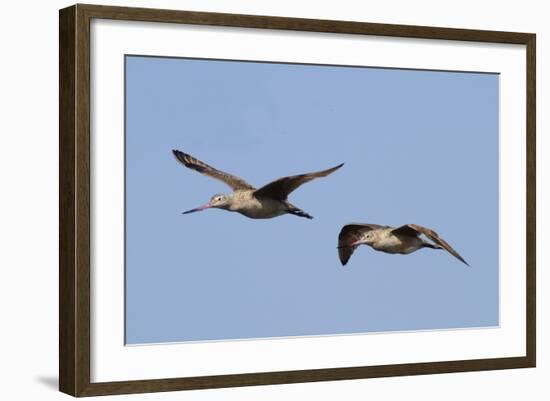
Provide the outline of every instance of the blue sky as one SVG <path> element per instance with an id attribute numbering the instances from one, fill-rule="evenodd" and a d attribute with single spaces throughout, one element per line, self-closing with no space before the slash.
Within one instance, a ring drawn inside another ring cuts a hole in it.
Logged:
<path id="1" fill-rule="evenodd" d="M 493 326 L 498 325 L 498 75 L 468 73 L 126 56 L 126 343 L 139 343 L 320 335 Z M 206 203 L 212 194 L 231 192 L 224 184 L 179 165 L 170 152 L 176 147 L 216 167 L 239 176 L 258 187 L 278 177 L 324 169 L 345 161 L 345 166 L 332 175 L 306 184 L 290 195 L 290 201 L 316 218 L 309 220 L 289 215 L 267 220 L 252 220 L 238 214 L 215 209 L 183 216 L 181 212 Z M 344 268 L 339 263 L 336 247 L 338 233 L 343 223 L 364 222 L 396 226 L 414 222 L 434 229 L 471 263 L 470 269 L 445 252 L 425 249 L 406 256 L 381 253 L 361 246 Z"/>

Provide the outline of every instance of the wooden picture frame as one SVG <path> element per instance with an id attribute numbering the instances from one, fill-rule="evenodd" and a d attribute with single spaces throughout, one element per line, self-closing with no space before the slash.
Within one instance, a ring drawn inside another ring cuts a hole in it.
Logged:
<path id="1" fill-rule="evenodd" d="M 75 396 L 87 396 L 243 386 L 353 379 L 533 367 L 536 360 L 536 284 L 535 261 L 536 248 L 535 125 L 535 34 L 353 22 L 183 11 L 117 7 L 78 4 L 61 10 L 59 16 L 60 73 L 59 77 L 60 171 L 59 214 L 60 218 L 59 313 L 59 391 Z M 366 366 L 339 367 L 319 369 L 252 373 L 108 382 L 92 382 L 90 373 L 91 357 L 90 297 L 91 293 L 90 266 L 90 171 L 90 23 L 91 19 L 101 19 L 248 28 L 380 36 L 390 37 L 495 43 L 524 45 L 526 49 L 526 161 L 526 258 L 525 262 L 526 282 L 526 323 L 525 328 L 526 356 Z"/>

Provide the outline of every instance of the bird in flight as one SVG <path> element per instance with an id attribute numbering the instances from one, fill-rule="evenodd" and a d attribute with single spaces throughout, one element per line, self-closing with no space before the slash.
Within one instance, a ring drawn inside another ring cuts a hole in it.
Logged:
<path id="1" fill-rule="evenodd" d="M 346 224 L 341 230 L 338 239 L 338 252 L 341 263 L 345 265 L 357 247 L 363 244 L 371 246 L 375 250 L 393 254 L 408 254 L 423 248 L 440 249 L 444 249 L 463 263 L 469 266 L 467 262 L 445 241 L 433 230 L 414 224 L 408 224 L 396 228 L 388 226 L 383 226 L 375 224 Z M 427 237 L 431 242 L 423 239 L 421 235 Z"/>
<path id="2" fill-rule="evenodd" d="M 182 213 L 186 214 L 212 208 L 217 208 L 240 213 L 247 217 L 257 219 L 264 219 L 276 217 L 287 213 L 312 220 L 312 216 L 287 201 L 288 195 L 300 186 L 316 178 L 327 176 L 343 166 L 343 163 L 331 168 L 321 171 L 279 178 L 257 189 L 242 179 L 217 169 L 179 150 L 172 150 L 177 160 L 187 167 L 205 175 L 222 181 L 234 190 L 232 194 L 217 194 L 211 197 L 210 201 L 204 205 Z"/>

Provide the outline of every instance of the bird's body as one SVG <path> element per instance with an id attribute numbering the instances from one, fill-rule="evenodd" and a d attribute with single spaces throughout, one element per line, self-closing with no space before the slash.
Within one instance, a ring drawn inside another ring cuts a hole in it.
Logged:
<path id="1" fill-rule="evenodd" d="M 288 210 L 295 209 L 289 202 L 277 200 L 272 198 L 258 197 L 254 196 L 254 190 L 239 190 L 228 196 L 228 206 L 226 210 L 230 211 L 237 212 L 247 217 L 255 219 L 264 219 L 276 217 L 288 213 Z"/>
<path id="2" fill-rule="evenodd" d="M 187 154 L 177 150 L 172 150 L 176 159 L 189 168 L 216 179 L 221 180 L 232 188 L 234 192 L 230 194 L 221 194 L 213 196 L 208 204 L 188 211 L 183 214 L 204 210 L 210 208 L 217 208 L 239 213 L 247 217 L 255 219 L 266 219 L 275 217 L 285 214 L 291 214 L 312 219 L 310 215 L 288 202 L 287 198 L 290 193 L 301 185 L 316 178 L 326 176 L 340 168 L 343 164 L 322 171 L 279 178 L 258 189 L 240 178 L 216 169 L 201 161 Z"/>
<path id="3" fill-rule="evenodd" d="M 468 265 L 466 261 L 445 241 L 433 230 L 414 224 L 409 224 L 398 227 L 383 226 L 375 224 L 366 224 L 359 223 L 345 225 L 340 232 L 338 242 L 338 251 L 341 263 L 345 265 L 357 247 L 364 244 L 370 246 L 375 250 L 391 254 L 409 254 L 423 248 L 440 249 L 444 249 L 462 262 Z M 431 240 L 431 242 L 424 240 L 421 236 L 422 234 Z"/>
<path id="4" fill-rule="evenodd" d="M 409 254 L 423 247 L 424 243 L 421 238 L 414 236 L 405 236 L 392 233 L 394 229 L 391 227 L 386 227 L 378 229 L 374 232 L 378 238 L 371 245 L 373 249 L 387 253 L 394 254 Z"/>

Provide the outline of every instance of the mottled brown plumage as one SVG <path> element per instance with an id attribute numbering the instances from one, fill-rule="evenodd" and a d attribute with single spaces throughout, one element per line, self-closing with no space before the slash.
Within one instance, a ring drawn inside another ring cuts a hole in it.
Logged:
<path id="1" fill-rule="evenodd" d="M 287 213 L 311 219 L 310 215 L 288 202 L 287 198 L 290 193 L 305 183 L 319 177 L 325 177 L 343 166 L 343 163 L 332 168 L 322 171 L 280 178 L 258 189 L 249 184 L 245 180 L 217 169 L 179 150 L 172 150 L 177 160 L 187 167 L 208 176 L 222 181 L 233 189 L 234 194 L 226 194 L 214 195 L 208 204 L 188 211 L 183 214 L 204 210 L 208 208 L 217 208 L 240 213 L 250 218 L 262 219 L 275 217 Z"/>
<path id="2" fill-rule="evenodd" d="M 414 224 L 408 224 L 396 228 L 388 226 L 384 226 L 373 224 L 361 224 L 356 223 L 346 225 L 341 229 L 338 240 L 338 252 L 341 263 L 345 266 L 355 249 L 360 245 L 365 244 L 370 246 L 376 250 L 392 254 L 408 254 L 423 248 L 440 249 L 444 249 L 465 264 L 469 265 L 455 250 L 434 231 L 428 228 Z M 425 241 L 419 236 L 423 235 L 430 239 L 433 243 Z"/>
<path id="3" fill-rule="evenodd" d="M 187 167 L 210 177 L 220 180 L 225 183 L 235 191 L 237 190 L 256 189 L 251 185 L 240 178 L 222 171 L 218 170 L 211 166 L 183 152 L 177 150 L 173 150 L 173 154 L 177 159 L 179 161 Z"/>
<path id="4" fill-rule="evenodd" d="M 467 265 L 469 264 L 444 240 L 434 231 L 428 228 L 419 225 L 413 224 L 408 224 L 393 230 L 393 234 L 401 234 L 418 237 L 421 233 L 461 261 Z"/>
<path id="5" fill-rule="evenodd" d="M 338 169 L 343 166 L 343 163 L 339 165 L 322 171 L 297 175 L 293 176 L 283 177 L 273 181 L 270 183 L 256 190 L 255 195 L 259 197 L 266 197 L 281 200 L 286 200 L 289 194 L 300 186 L 316 178 L 327 176 Z"/>

